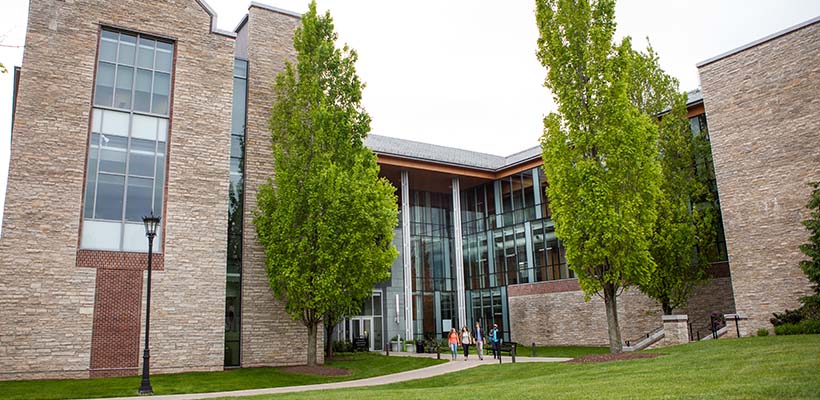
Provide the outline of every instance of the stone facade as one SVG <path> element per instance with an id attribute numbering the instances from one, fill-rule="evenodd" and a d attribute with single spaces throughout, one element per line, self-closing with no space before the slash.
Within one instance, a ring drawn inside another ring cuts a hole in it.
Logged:
<path id="1" fill-rule="evenodd" d="M 798 264 L 804 257 L 797 247 L 807 241 L 808 234 L 801 222 L 810 215 L 805 207 L 810 191 L 809 182 L 820 180 L 820 99 L 820 23 L 816 19 L 804 26 L 753 44 L 733 53 L 702 63 L 698 66 L 709 120 L 712 148 L 730 261 L 733 289 L 737 312 L 749 315 L 749 332 L 770 327 L 769 319 L 772 313 L 799 307 L 798 299 L 811 291 L 809 283 Z"/>
<path id="2" fill-rule="evenodd" d="M 120 3 L 76 0 L 71 2 L 32 0 L 13 131 L 8 191 L 0 251 L 0 358 L 0 379 L 64 378 L 132 374 L 140 367 L 145 297 L 145 272 L 131 269 L 139 255 L 78 253 L 85 168 L 98 37 L 101 25 L 173 39 L 175 51 L 163 233 L 163 254 L 153 274 L 151 322 L 151 372 L 221 370 L 223 366 L 227 210 L 234 37 L 211 31 L 212 14 L 196 0 L 168 2 L 143 0 Z"/>
<path id="3" fill-rule="evenodd" d="M 264 250 L 258 241 L 252 219 L 256 204 L 258 186 L 273 177 L 273 164 L 269 126 L 270 112 L 274 101 L 273 86 L 276 74 L 284 70 L 285 60 L 295 61 L 295 51 L 292 45 L 293 33 L 299 22 L 299 18 L 252 4 L 249 11 L 248 20 L 239 32 L 240 41 L 248 41 L 237 45 L 238 52 L 247 51 L 249 66 L 247 120 L 245 150 L 245 188 L 242 293 L 242 348 L 241 363 L 243 367 L 305 363 L 307 351 L 307 330 L 301 322 L 295 321 L 286 313 L 282 304 L 275 300 L 270 289 L 266 270 Z M 320 326 L 318 345 L 318 362 L 323 362 L 322 353 L 323 334 Z"/>
<path id="4" fill-rule="evenodd" d="M 729 271 L 728 263 L 716 263 L 710 270 L 710 280 L 694 289 L 685 307 L 679 310 L 675 310 L 675 314 L 684 314 L 688 316 L 688 322 L 691 326 L 692 338 L 705 337 L 710 333 L 710 317 L 711 313 L 726 314 L 735 313 L 734 298 L 732 288 L 732 281 Z"/>
<path id="5" fill-rule="evenodd" d="M 535 343 L 539 345 L 569 345 L 608 346 L 609 340 L 607 330 L 606 312 L 602 298 L 595 296 L 588 302 L 584 301 L 583 293 L 578 286 L 577 280 L 552 281 L 510 286 L 508 290 L 512 341 L 527 344 Z M 660 305 L 633 288 L 624 292 L 618 299 L 619 320 L 623 340 L 635 341 L 662 326 Z"/>

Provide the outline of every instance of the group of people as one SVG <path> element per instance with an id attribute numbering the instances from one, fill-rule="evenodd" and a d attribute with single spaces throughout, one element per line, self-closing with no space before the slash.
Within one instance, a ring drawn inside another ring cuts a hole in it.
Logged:
<path id="1" fill-rule="evenodd" d="M 459 334 L 455 328 L 451 328 L 448 338 L 448 342 L 450 347 L 452 360 L 457 360 L 458 346 L 460 343 L 462 345 L 465 362 L 468 359 L 470 346 L 475 345 L 480 360 L 483 360 L 483 347 L 486 340 L 491 343 L 493 352 L 493 359 L 500 357 L 499 347 L 501 339 L 499 335 L 497 324 L 493 324 L 493 326 L 486 338 L 484 331 L 478 322 L 475 325 L 475 330 L 471 332 L 465 325 Z"/>

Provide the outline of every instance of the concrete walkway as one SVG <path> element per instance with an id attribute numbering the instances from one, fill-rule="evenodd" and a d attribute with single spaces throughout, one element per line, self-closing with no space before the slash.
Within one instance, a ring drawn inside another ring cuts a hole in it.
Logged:
<path id="1" fill-rule="evenodd" d="M 482 362 L 473 354 L 467 361 L 463 361 L 463 357 L 459 356 L 457 360 L 424 368 L 392 374 L 357 380 L 320 384 L 282 387 L 219 392 L 188 394 L 110 398 L 106 400 L 132 400 L 136 399 L 165 400 L 179 400 L 202 399 L 226 397 L 238 397 L 285 393 L 362 387 L 382 385 L 432 377 L 452 372 L 464 370 L 482 365 L 491 365 L 499 361 L 486 356 Z M 561 358 L 517 357 L 516 362 L 559 362 L 569 360 L 569 358 Z M 391 351 L 390 356 L 425 357 L 435 358 L 436 354 L 395 353 Z M 501 359 L 504 364 L 512 362 L 511 358 L 506 356 Z M 449 359 L 449 354 L 442 354 L 442 359 Z"/>

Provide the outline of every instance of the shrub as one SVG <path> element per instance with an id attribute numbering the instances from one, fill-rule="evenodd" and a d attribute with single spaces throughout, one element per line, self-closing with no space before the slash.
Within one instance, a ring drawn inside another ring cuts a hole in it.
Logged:
<path id="1" fill-rule="evenodd" d="M 770 319 L 770 321 L 774 327 L 781 326 L 787 324 L 796 324 L 800 323 L 803 319 L 803 314 L 800 309 L 790 310 L 786 309 L 784 313 L 773 313 L 773 318 Z"/>
<path id="2" fill-rule="evenodd" d="M 778 335 L 787 335 L 810 334 L 820 334 L 820 320 L 804 320 L 799 323 L 795 324 L 783 324 L 775 327 L 775 333 Z"/>
<path id="3" fill-rule="evenodd" d="M 350 341 L 346 340 L 342 341 L 334 341 L 332 345 L 333 347 L 333 353 L 354 352 L 353 345 Z"/>
<path id="4" fill-rule="evenodd" d="M 409 339 L 404 342 L 408 345 L 415 344 L 415 340 L 413 339 Z"/>
<path id="5" fill-rule="evenodd" d="M 768 330 L 764 328 L 759 328 L 757 332 L 757 336 L 769 336 L 769 332 Z"/>

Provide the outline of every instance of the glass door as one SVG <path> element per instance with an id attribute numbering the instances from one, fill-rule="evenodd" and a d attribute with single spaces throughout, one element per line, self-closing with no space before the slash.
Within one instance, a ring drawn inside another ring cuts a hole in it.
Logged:
<path id="1" fill-rule="evenodd" d="M 374 351 L 373 345 L 374 341 L 373 339 L 372 318 L 368 317 L 353 317 L 351 320 L 351 328 L 349 340 L 355 344 L 357 339 L 364 339 L 367 344 L 367 350 Z"/>

